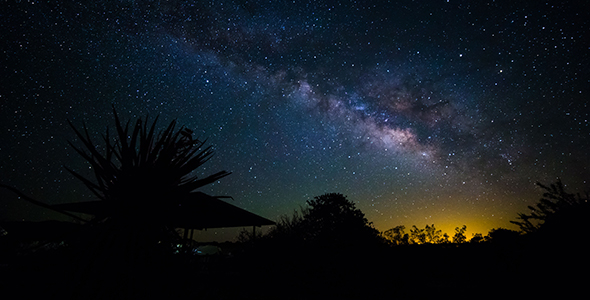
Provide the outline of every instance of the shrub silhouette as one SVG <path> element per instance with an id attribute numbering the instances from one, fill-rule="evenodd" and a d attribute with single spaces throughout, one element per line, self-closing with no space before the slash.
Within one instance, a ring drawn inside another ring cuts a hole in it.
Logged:
<path id="1" fill-rule="evenodd" d="M 525 233 L 523 237 L 528 262 L 536 262 L 521 268 L 528 274 L 547 274 L 548 276 L 537 275 L 526 284 L 530 286 L 535 285 L 542 286 L 544 295 L 551 293 L 558 293 L 567 299 L 570 292 L 570 298 L 583 293 L 583 288 L 587 282 L 587 276 L 581 275 L 580 270 L 587 270 L 590 266 L 590 260 L 587 255 L 590 247 L 586 240 L 589 227 L 588 220 L 590 213 L 589 193 L 584 195 L 567 193 L 560 179 L 557 182 L 548 186 L 538 183 L 536 184 L 544 190 L 543 196 L 535 206 L 529 206 L 530 214 L 518 213 L 518 221 L 510 221 L 520 227 L 521 231 Z M 558 273 L 560 276 L 550 276 Z M 512 247 L 516 244 L 511 242 Z"/>
<path id="2" fill-rule="evenodd" d="M 536 184 L 545 191 L 536 206 L 527 206 L 530 210 L 530 214 L 519 213 L 517 217 L 518 221 L 511 221 L 511 223 L 518 225 L 523 232 L 565 237 L 566 236 L 576 239 L 577 233 L 585 233 L 588 226 L 586 219 L 590 212 L 589 194 L 587 192 L 583 198 L 580 194 L 574 194 L 566 192 L 561 180 L 557 180 L 557 182 L 548 186 L 538 183 Z"/>
<path id="3" fill-rule="evenodd" d="M 294 211 L 292 216 L 290 217 L 286 215 L 281 216 L 274 226 L 264 235 L 260 233 L 258 236 L 253 236 L 252 232 L 244 229 L 240 233 L 238 237 L 238 241 L 243 243 L 252 241 L 261 238 L 267 240 L 272 240 L 279 243 L 291 243 L 295 241 L 300 242 L 304 241 L 304 233 L 302 229 L 302 225 L 303 219 L 309 209 L 307 208 L 302 208 L 301 213 L 296 210 Z"/>

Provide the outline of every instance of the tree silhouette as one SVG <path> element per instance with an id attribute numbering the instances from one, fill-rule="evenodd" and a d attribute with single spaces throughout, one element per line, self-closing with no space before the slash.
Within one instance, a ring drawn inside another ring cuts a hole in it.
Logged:
<path id="1" fill-rule="evenodd" d="M 521 236 L 520 232 L 503 228 L 492 228 L 488 233 L 488 234 L 485 239 L 487 241 L 495 243 L 512 244 Z"/>
<path id="2" fill-rule="evenodd" d="M 382 233 L 382 235 L 386 240 L 395 245 L 408 245 L 409 243 L 409 234 L 405 233 L 405 226 L 401 225 L 400 225 L 386 231 Z"/>
<path id="3" fill-rule="evenodd" d="M 480 233 L 474 233 L 473 235 L 472 233 L 472 237 L 469 242 L 472 243 L 480 243 L 485 241 L 485 237 Z"/>
<path id="4" fill-rule="evenodd" d="M 425 228 L 422 229 L 418 228 L 414 225 L 410 230 L 410 234 L 409 239 L 411 244 L 435 244 L 442 243 L 445 239 L 449 238 L 445 235 L 443 235 L 441 230 L 437 230 L 434 224 L 430 225 L 425 225 Z"/>
<path id="5" fill-rule="evenodd" d="M 295 211 L 292 217 L 283 216 L 269 231 L 264 238 L 277 243 L 327 247 L 333 247 L 348 246 L 367 242 L 371 243 L 383 241 L 379 233 L 365 217 L 364 213 L 343 195 L 336 193 L 327 193 L 306 202 L 308 206 L 301 209 L 301 212 Z"/>
<path id="6" fill-rule="evenodd" d="M 520 221 L 509 221 L 512 223 L 518 225 L 523 232 L 528 233 L 538 232 L 542 227 L 544 231 L 554 231 L 567 230 L 567 227 L 572 228 L 571 226 L 577 227 L 577 225 L 588 226 L 581 224 L 590 211 L 588 201 L 590 197 L 587 192 L 583 198 L 580 194 L 575 194 L 567 193 L 562 182 L 559 178 L 556 183 L 547 186 L 537 182 L 538 186 L 545 190 L 542 197 L 535 207 L 528 206 L 531 212 L 529 214 L 519 213 L 517 219 Z"/>
<path id="7" fill-rule="evenodd" d="M 426 242 L 426 238 L 425 229 L 421 229 L 414 225 L 413 226 L 410 230 L 410 243 L 413 244 L 425 244 Z"/>
<path id="8" fill-rule="evenodd" d="M 409 234 L 405 233 L 405 226 L 401 225 L 390 229 L 382 233 L 382 235 L 386 240 L 395 245 L 422 244 L 445 244 L 450 242 L 448 234 L 442 232 L 442 230 L 437 230 L 434 224 L 430 225 L 427 225 L 423 228 L 419 228 L 413 224 Z"/>
<path id="9" fill-rule="evenodd" d="M 426 236 L 427 243 L 437 244 L 442 242 L 443 236 L 443 235 L 441 230 L 437 230 L 434 225 L 433 223 L 431 226 L 426 225 L 425 228 L 424 232 Z"/>
<path id="10" fill-rule="evenodd" d="M 443 233 L 442 237 L 441 238 L 438 242 L 440 244 L 446 244 L 450 243 L 450 238 L 448 234 L 447 233 Z"/>
<path id="11" fill-rule="evenodd" d="M 452 239 L 452 241 L 453 243 L 458 244 L 465 243 L 467 238 L 466 238 L 465 234 L 466 230 L 466 225 L 463 225 L 461 228 L 457 227 L 455 229 L 455 233 Z"/>
<path id="12" fill-rule="evenodd" d="M 364 213 L 360 210 L 356 208 L 354 203 L 341 194 L 335 193 L 328 193 L 307 201 L 309 209 L 304 212 L 304 216 L 301 223 L 304 231 L 306 240 L 323 244 L 351 244 L 378 240 L 379 233 L 365 217 Z"/>

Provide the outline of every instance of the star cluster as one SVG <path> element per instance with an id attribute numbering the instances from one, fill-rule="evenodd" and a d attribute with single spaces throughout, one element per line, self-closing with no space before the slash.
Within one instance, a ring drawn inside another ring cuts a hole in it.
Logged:
<path id="1" fill-rule="evenodd" d="M 340 192 L 356 203 L 380 231 L 400 224 L 421 226 L 433 223 L 448 232 L 465 223 L 472 231 L 484 233 L 494 227 L 510 227 L 509 221 L 540 197 L 535 181 L 550 183 L 559 177 L 573 189 L 587 189 L 589 128 L 588 111 L 590 41 L 589 7 L 581 1 L 434 1 L 374 1 L 376 2 L 334 1 L 172 1 L 164 2 L 92 1 L 85 3 L 23 1 L 2 4 L 2 64 L 0 172 L 2 181 L 51 204 L 90 199 L 91 195 L 63 169 L 62 164 L 81 171 L 88 168 L 66 143 L 76 139 L 66 122 L 86 123 L 97 138 L 112 121 L 110 108 L 113 103 L 125 118 L 160 115 L 160 125 L 176 118 L 216 148 L 216 155 L 201 172 L 206 175 L 225 168 L 234 174 L 204 190 L 213 194 L 234 196 L 235 204 L 271 219 L 291 212 L 310 198 L 327 192 Z M 20 207 L 3 191 L 2 218 L 34 219 L 48 216 Z M 231 233 L 218 231 L 227 239 Z"/>

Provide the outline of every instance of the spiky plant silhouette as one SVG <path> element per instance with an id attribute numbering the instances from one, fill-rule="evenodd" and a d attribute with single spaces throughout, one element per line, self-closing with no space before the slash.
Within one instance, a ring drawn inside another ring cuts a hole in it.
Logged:
<path id="1" fill-rule="evenodd" d="M 212 146 L 205 146 L 206 141 L 193 138 L 193 132 L 185 127 L 177 127 L 177 120 L 172 121 L 164 130 L 156 131 L 158 117 L 153 120 L 138 118 L 132 126 L 130 121 L 123 124 L 113 106 L 116 134 L 111 137 L 108 128 L 98 144 L 93 141 L 86 125 L 78 129 L 73 123 L 69 122 L 82 146 L 70 144 L 90 165 L 95 177 L 89 178 L 71 169 L 65 168 L 83 182 L 99 199 L 94 219 L 85 226 L 86 230 L 72 247 L 73 274 L 86 274 L 71 279 L 77 287 L 72 289 L 73 293 L 96 293 L 97 297 L 126 294 L 136 298 L 138 291 L 145 291 L 147 286 L 159 286 L 162 282 L 146 283 L 155 280 L 162 280 L 168 272 L 165 253 L 171 254 L 169 245 L 179 238 L 171 224 L 178 207 L 183 201 L 189 199 L 193 191 L 227 176 L 230 172 L 222 171 L 201 178 L 195 171 L 210 159 L 213 154 Z"/>
<path id="2" fill-rule="evenodd" d="M 178 127 L 175 119 L 163 130 L 157 131 L 157 117 L 153 120 L 138 118 L 133 124 L 129 120 L 123 125 L 113 105 L 116 133 L 111 137 L 108 128 L 97 144 L 93 140 L 86 125 L 78 129 L 73 123 L 69 122 L 77 137 L 81 146 L 70 144 L 90 165 L 94 173 L 94 178 L 87 177 L 71 169 L 65 168 L 83 182 L 100 200 L 83 204 L 96 216 L 88 221 L 58 206 L 46 204 L 27 196 L 15 188 L 0 183 L 0 188 L 5 188 L 15 193 L 28 202 L 59 212 L 85 223 L 79 231 L 74 232 L 63 252 L 57 253 L 50 265 L 53 271 L 55 264 L 61 264 L 55 282 L 49 289 L 55 297 L 74 299 L 152 298 L 159 291 L 167 298 L 173 298 L 169 293 L 178 285 L 173 274 L 178 274 L 170 259 L 171 250 L 168 246 L 179 237 L 173 227 L 175 214 L 179 212 L 179 206 L 187 201 L 198 201 L 199 197 L 191 197 L 193 192 L 230 174 L 224 170 L 201 178 L 195 171 L 213 156 L 212 146 L 205 146 L 206 141 L 193 138 L 193 132 L 185 127 Z"/>
<path id="3" fill-rule="evenodd" d="M 85 124 L 80 131 L 70 122 L 71 126 L 84 147 L 77 147 L 70 142 L 71 146 L 91 165 L 96 180 L 92 181 L 77 172 L 67 168 L 72 174 L 83 182 L 97 197 L 105 202 L 103 217 L 114 218 L 124 218 L 137 222 L 148 221 L 152 223 L 165 222 L 167 211 L 194 190 L 214 182 L 230 174 L 229 172 L 221 171 L 203 178 L 198 177 L 194 172 L 212 157 L 212 146 L 204 147 L 205 142 L 192 137 L 192 131 L 184 127 L 176 130 L 176 120 L 172 121 L 165 130 L 155 133 L 158 117 L 150 124 L 148 118 L 144 121 L 140 117 L 131 128 L 128 121 L 124 127 L 113 107 L 117 137 L 112 140 L 108 128 L 103 138 L 103 154 L 92 140 Z"/>
<path id="4" fill-rule="evenodd" d="M 108 128 L 100 146 L 94 143 L 85 124 L 79 129 L 69 122 L 82 145 L 78 147 L 70 142 L 71 146 L 89 163 L 94 173 L 94 181 L 71 169 L 65 168 L 79 179 L 100 199 L 98 208 L 94 213 L 96 217 L 89 223 L 88 230 L 80 243 L 81 260 L 95 261 L 106 260 L 123 260 L 127 263 L 130 257 L 158 257 L 178 236 L 171 224 L 175 217 L 176 208 L 197 189 L 214 182 L 231 173 L 222 171 L 201 178 L 194 172 L 213 156 L 212 146 L 205 147 L 205 141 L 192 138 L 192 131 L 184 127 L 177 128 L 177 123 L 175 119 L 162 131 L 156 132 L 158 117 L 152 122 L 138 118 L 132 127 L 129 120 L 124 126 L 113 106 L 116 131 L 114 138 L 110 135 Z M 145 264 L 139 260 L 136 264 Z"/>

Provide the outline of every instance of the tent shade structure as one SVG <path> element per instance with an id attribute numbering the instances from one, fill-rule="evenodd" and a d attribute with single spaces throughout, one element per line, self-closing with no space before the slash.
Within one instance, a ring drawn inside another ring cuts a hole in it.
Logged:
<path id="1" fill-rule="evenodd" d="M 178 200 L 171 206 L 167 212 L 162 212 L 165 224 L 174 228 L 197 229 L 236 227 L 246 227 L 253 226 L 274 225 L 274 222 L 265 218 L 228 203 L 215 197 L 199 192 L 192 192 L 188 198 Z M 56 208 L 67 211 L 88 214 L 98 216 L 106 216 L 108 211 L 107 205 L 107 201 L 90 201 L 88 202 L 82 202 L 53 205 Z"/>

